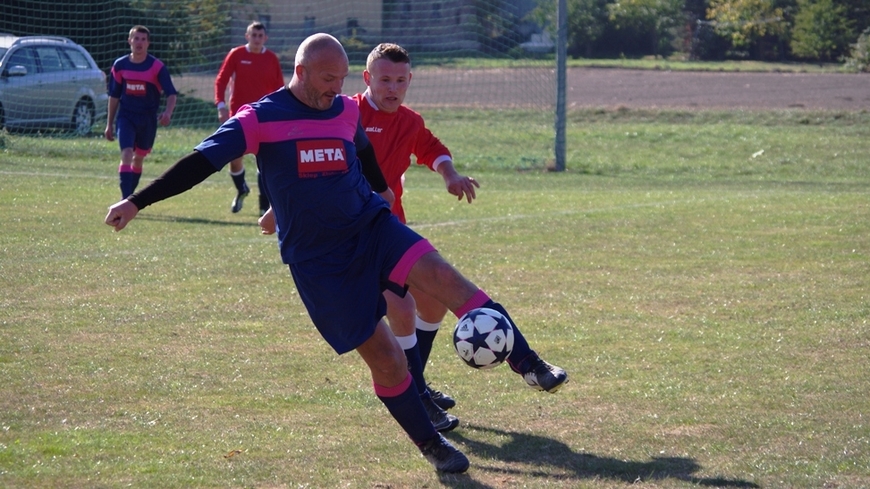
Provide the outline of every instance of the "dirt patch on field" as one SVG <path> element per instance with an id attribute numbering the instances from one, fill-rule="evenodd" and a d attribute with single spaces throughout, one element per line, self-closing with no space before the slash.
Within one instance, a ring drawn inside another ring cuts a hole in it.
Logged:
<path id="1" fill-rule="evenodd" d="M 870 110 L 870 74 L 854 74 L 695 72 L 593 68 L 570 68 L 567 73 L 567 87 L 566 100 L 568 108 L 674 108 L 697 109 L 794 109 L 852 111 Z M 421 68 L 416 71 L 405 103 L 414 108 L 463 106 L 482 107 L 530 107 L 548 110 L 555 104 L 555 74 L 553 69 L 457 69 Z M 173 79 L 181 92 L 211 101 L 213 97 L 214 74 L 195 74 Z M 361 75 L 352 73 L 345 82 L 344 93 L 351 94 L 365 90 Z"/>
<path id="2" fill-rule="evenodd" d="M 567 76 L 567 102 L 569 108 L 603 107 L 650 108 L 747 109 L 799 109 L 822 110 L 870 110 L 870 75 L 864 74 L 757 73 L 651 71 L 644 70 L 594 69 L 569 69 Z"/>

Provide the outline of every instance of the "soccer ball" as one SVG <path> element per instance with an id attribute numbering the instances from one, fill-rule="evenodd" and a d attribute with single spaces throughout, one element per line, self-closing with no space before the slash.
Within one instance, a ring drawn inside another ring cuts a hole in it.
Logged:
<path id="1" fill-rule="evenodd" d="M 504 362 L 512 352 L 514 341 L 514 332 L 509 320 L 503 315 L 495 310 L 487 308 L 476 308 L 463 315 L 459 320 L 454 330 L 453 338 L 454 346 L 459 357 L 468 365 L 477 369 L 487 369 L 492 368 Z"/>

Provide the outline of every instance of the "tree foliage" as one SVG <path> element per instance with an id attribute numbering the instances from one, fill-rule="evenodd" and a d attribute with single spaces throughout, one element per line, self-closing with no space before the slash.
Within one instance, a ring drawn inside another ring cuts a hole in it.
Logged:
<path id="1" fill-rule="evenodd" d="M 653 54 L 659 54 L 659 41 L 661 36 L 666 30 L 674 28 L 684 23 L 683 9 L 685 0 L 617 0 L 608 6 L 609 17 L 616 27 L 623 27 L 639 29 L 650 33 L 652 43 L 651 45 Z"/>
<path id="2" fill-rule="evenodd" d="M 593 57 L 593 47 L 603 33 L 608 21 L 608 13 L 607 6 L 610 0 L 567 0 L 568 17 L 567 21 L 568 53 L 573 56 Z M 538 5 L 530 16 L 538 24 L 547 27 L 555 40 L 556 36 L 556 12 L 555 3 L 551 0 L 539 0 Z"/>
<path id="3" fill-rule="evenodd" d="M 732 43 L 736 47 L 747 47 L 754 42 L 768 35 L 781 35 L 785 33 L 788 26 L 784 19 L 783 9 L 776 6 L 772 0 L 711 0 L 707 13 L 708 20 L 714 21 L 714 25 L 717 32 L 730 38 Z"/>
<path id="4" fill-rule="evenodd" d="M 222 43 L 228 31 L 230 19 L 230 2 L 226 0 L 187 0 L 183 2 L 159 0 L 130 0 L 131 6 L 139 11 L 146 12 L 154 24 L 148 26 L 162 54 L 162 60 L 172 69 L 196 69 L 202 67 L 212 68 L 215 59 L 221 60 L 226 47 Z"/>
<path id="5" fill-rule="evenodd" d="M 846 15 L 846 7 L 831 0 L 798 0 L 799 9 L 795 17 L 795 23 L 792 33 L 791 49 L 796 56 L 809 59 L 826 61 L 838 59 L 849 52 L 849 42 L 854 39 L 853 22 Z"/>

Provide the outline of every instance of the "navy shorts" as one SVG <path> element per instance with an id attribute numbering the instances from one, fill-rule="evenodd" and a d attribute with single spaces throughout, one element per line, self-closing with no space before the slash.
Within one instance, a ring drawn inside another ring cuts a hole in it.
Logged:
<path id="1" fill-rule="evenodd" d="M 386 313 L 386 304 L 381 291 L 388 289 L 403 294 L 406 289 L 404 279 L 413 264 L 423 254 L 435 250 L 427 240 L 400 222 L 385 208 L 369 227 L 326 254 L 288 266 L 301 298 L 315 326 L 323 337 L 339 355 L 355 349 L 371 337 L 377 324 Z"/>
<path id="2" fill-rule="evenodd" d="M 157 125 L 157 114 L 146 114 L 129 112 L 120 110 L 117 117 L 116 124 L 117 137 L 121 150 L 128 148 L 133 148 L 136 153 L 142 155 L 146 155 L 151 152 L 156 137 Z"/>

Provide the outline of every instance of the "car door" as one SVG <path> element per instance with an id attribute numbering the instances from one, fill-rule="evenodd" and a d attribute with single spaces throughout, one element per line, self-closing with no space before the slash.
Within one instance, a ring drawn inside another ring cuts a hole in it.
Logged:
<path id="1" fill-rule="evenodd" d="M 39 118 L 43 113 L 34 101 L 40 99 L 39 74 L 35 51 L 30 47 L 19 47 L 13 52 L 5 64 L 2 78 L 3 90 L 5 94 L 5 103 L 4 107 L 7 124 L 21 126 L 23 122 Z M 20 73 L 21 66 L 26 70 L 25 74 L 10 75 L 11 70 Z"/>
<path id="2" fill-rule="evenodd" d="M 61 59 L 62 55 L 56 46 L 34 46 L 40 68 L 39 78 L 37 82 L 40 92 L 40 99 L 35 99 L 34 103 L 39 104 L 39 109 L 42 115 L 39 119 L 43 121 L 62 121 L 67 120 L 71 117 L 76 99 L 77 86 L 69 81 L 69 77 L 73 70 L 64 70 L 64 65 Z"/>

